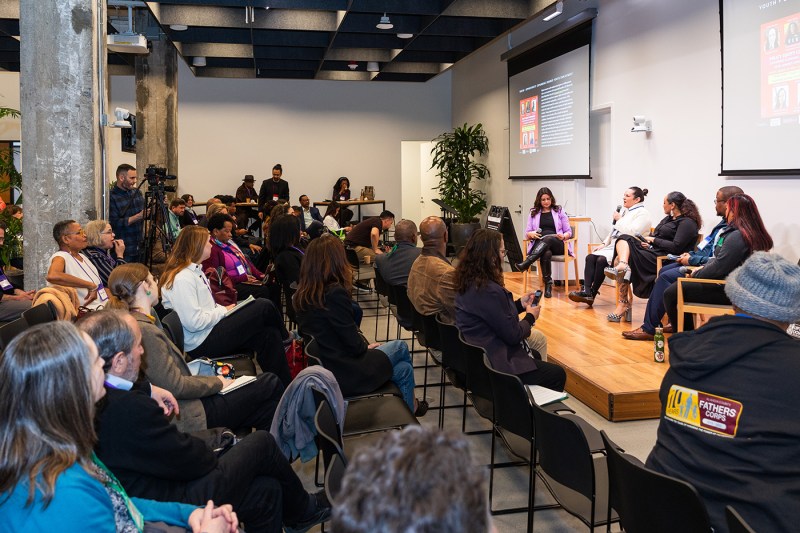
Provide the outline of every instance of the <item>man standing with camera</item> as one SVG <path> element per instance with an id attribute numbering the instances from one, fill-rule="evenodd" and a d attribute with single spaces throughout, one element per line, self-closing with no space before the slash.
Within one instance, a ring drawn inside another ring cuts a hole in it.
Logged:
<path id="1" fill-rule="evenodd" d="M 116 183 L 110 192 L 109 213 L 109 221 L 116 236 L 122 239 L 125 245 L 124 261 L 129 262 L 140 262 L 140 256 L 139 245 L 143 238 L 143 219 L 144 199 L 142 193 L 136 188 L 137 180 L 136 168 L 128 164 L 121 164 L 116 171 Z"/>

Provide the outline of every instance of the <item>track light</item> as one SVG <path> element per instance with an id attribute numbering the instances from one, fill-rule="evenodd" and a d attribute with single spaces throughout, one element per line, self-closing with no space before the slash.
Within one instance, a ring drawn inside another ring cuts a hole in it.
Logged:
<path id="1" fill-rule="evenodd" d="M 563 13 L 563 2 L 560 0 L 553 5 L 547 8 L 544 12 L 545 15 L 543 19 L 545 21 L 549 21 L 559 16 Z"/>
<path id="2" fill-rule="evenodd" d="M 392 29 L 394 27 L 386 13 L 384 13 L 379 22 L 376 26 L 377 29 L 386 30 Z"/>
<path id="3" fill-rule="evenodd" d="M 206 57 L 204 56 L 194 56 L 192 60 L 192 65 L 196 67 L 205 67 L 207 64 Z"/>
<path id="4" fill-rule="evenodd" d="M 374 61 L 371 61 L 367 62 L 367 67 L 366 67 L 368 72 L 378 72 L 379 70 L 379 66 L 378 62 Z"/>

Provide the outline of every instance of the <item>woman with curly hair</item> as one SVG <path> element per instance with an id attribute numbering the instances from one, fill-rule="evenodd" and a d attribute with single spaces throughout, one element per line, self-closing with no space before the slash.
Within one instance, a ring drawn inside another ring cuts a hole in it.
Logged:
<path id="1" fill-rule="evenodd" d="M 605 271 L 606 276 L 616 280 L 621 286 L 619 291 L 620 299 L 614 312 L 607 315 L 607 319 L 612 322 L 631 321 L 631 307 L 628 298 L 627 284 L 632 283 L 633 293 L 640 298 L 648 298 L 653 288 L 657 275 L 657 256 L 671 254 L 679 255 L 692 250 L 696 244 L 698 232 L 703 223 L 695 203 L 680 192 L 674 191 L 665 196 L 663 204 L 665 216 L 656 227 L 652 235 L 642 237 L 641 241 L 637 236 L 623 235 L 616 240 L 613 267 L 608 267 Z"/>
<path id="2" fill-rule="evenodd" d="M 546 352 L 546 339 L 542 333 L 532 328 L 540 313 L 540 306 L 533 306 L 533 293 L 529 293 L 514 301 L 512 294 L 504 287 L 502 264 L 506 251 L 501 233 L 493 230 L 479 229 L 470 238 L 460 256 L 460 261 L 455 271 L 456 296 L 455 301 L 456 325 L 467 342 L 484 348 L 494 369 L 516 375 L 526 384 L 534 384 L 557 390 L 563 390 L 566 378 L 565 371 L 560 366 L 545 362 Z M 523 319 L 519 321 L 519 315 L 525 312 Z"/>

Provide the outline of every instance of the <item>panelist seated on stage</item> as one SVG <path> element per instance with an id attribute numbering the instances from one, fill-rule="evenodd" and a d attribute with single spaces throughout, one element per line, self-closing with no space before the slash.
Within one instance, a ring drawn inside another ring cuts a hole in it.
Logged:
<path id="1" fill-rule="evenodd" d="M 380 245 L 380 241 L 381 233 L 389 229 L 394 223 L 394 214 L 389 211 L 384 211 L 377 217 L 372 217 L 365 220 L 356 225 L 347 235 L 345 241 L 345 245 L 353 247 L 361 262 L 368 262 L 364 259 L 370 256 L 370 262 L 376 255 L 384 253 Z"/>
<path id="2" fill-rule="evenodd" d="M 648 468 L 689 482 L 696 488 L 706 506 L 713 529 L 718 532 L 727 531 L 725 506 L 731 505 L 756 532 L 796 532 L 800 518 L 800 462 L 797 455 L 800 438 L 800 419 L 796 415 L 796 408 L 800 403 L 800 345 L 786 331 L 789 324 L 800 320 L 800 267 L 776 254 L 757 252 L 726 278 L 725 292 L 737 314 L 712 317 L 706 325 L 693 331 L 677 334 L 669 339 L 669 365 L 660 388 L 661 413 L 655 445 L 646 462 Z"/>
<path id="3" fill-rule="evenodd" d="M 514 301 L 511 292 L 504 287 L 502 261 L 506 254 L 502 235 L 495 230 L 478 229 L 470 238 L 461 253 L 455 276 L 457 294 L 455 299 L 456 325 L 466 341 L 484 349 L 494 369 L 518 376 L 524 384 L 537 385 L 560 391 L 564 388 L 566 377 L 564 369 L 555 364 L 545 362 L 547 347 L 547 340 L 543 333 L 533 328 L 541 309 L 538 305 L 533 305 L 533 293 L 529 293 Z M 521 312 L 525 312 L 523 319 L 518 319 Z"/>
<path id="4" fill-rule="evenodd" d="M 422 249 L 416 246 L 417 238 L 417 228 L 413 221 L 403 219 L 396 223 L 395 232 L 395 245 L 390 251 L 375 258 L 375 268 L 389 285 L 394 286 L 398 285 L 407 286 L 409 273 L 414 262 L 420 255 Z"/>

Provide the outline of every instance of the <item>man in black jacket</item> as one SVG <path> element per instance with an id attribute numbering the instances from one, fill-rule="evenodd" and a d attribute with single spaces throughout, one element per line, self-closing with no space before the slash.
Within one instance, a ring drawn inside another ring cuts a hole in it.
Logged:
<path id="1" fill-rule="evenodd" d="M 800 462 L 799 458 L 800 420 L 795 411 L 800 402 L 800 343 L 786 333 L 787 325 L 800 319 L 800 268 L 775 254 L 757 252 L 727 278 L 725 289 L 737 315 L 715 317 L 698 330 L 674 335 L 669 341 L 670 368 L 664 378 L 660 392 L 662 411 L 655 447 L 646 461 L 649 468 L 691 482 L 705 501 L 714 531 L 726 532 L 725 505 L 732 505 L 755 531 L 794 531 L 800 520 Z"/>
<path id="2" fill-rule="evenodd" d="M 288 202 L 290 197 L 288 182 L 282 179 L 282 168 L 281 164 L 276 164 L 272 170 L 272 178 L 268 180 L 264 180 L 261 185 L 259 193 L 259 210 L 267 215 L 269 214 L 269 210 L 273 207 L 280 201 Z"/>
<path id="3" fill-rule="evenodd" d="M 257 431 L 247 436 L 218 458 L 204 441 L 189 434 L 179 432 L 158 407 L 141 389 L 142 383 L 134 383 L 138 376 L 142 351 L 141 335 L 131 314 L 113 311 L 100 311 L 87 315 L 78 326 L 94 340 L 105 363 L 107 396 L 98 409 L 96 424 L 98 436 L 96 453 L 120 481 L 129 495 L 162 501 L 175 501 L 202 505 L 210 499 L 222 503 L 231 503 L 249 531 L 280 532 L 283 523 L 287 532 L 304 531 L 328 518 L 331 508 L 322 494 L 308 494 L 269 432 Z"/>

